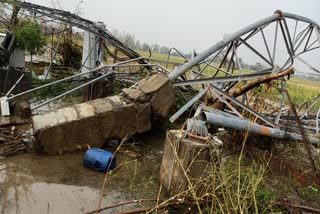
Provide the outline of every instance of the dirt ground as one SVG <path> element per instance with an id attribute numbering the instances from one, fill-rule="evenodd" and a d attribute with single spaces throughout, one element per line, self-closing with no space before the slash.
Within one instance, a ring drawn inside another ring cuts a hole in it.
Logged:
<path id="1" fill-rule="evenodd" d="M 60 156 L 44 156 L 33 153 L 21 154 L 1 160 L 0 165 L 0 213 L 83 213 L 91 211 L 97 208 L 99 202 L 101 189 L 105 178 L 105 174 L 88 169 L 83 166 L 83 162 L 84 152 L 70 154 L 64 154 Z M 159 180 L 159 172 L 161 161 L 163 144 L 165 137 L 163 132 L 156 130 L 152 131 L 136 137 L 118 151 L 116 155 L 118 167 L 113 171 L 111 175 L 106 177 L 106 185 L 104 191 L 101 207 L 135 199 L 148 198 L 157 198 L 158 194 Z M 138 205 L 127 205 L 111 210 L 103 213 L 112 213 L 132 208 Z M 105 148 L 110 151 L 115 151 L 112 147 Z"/>

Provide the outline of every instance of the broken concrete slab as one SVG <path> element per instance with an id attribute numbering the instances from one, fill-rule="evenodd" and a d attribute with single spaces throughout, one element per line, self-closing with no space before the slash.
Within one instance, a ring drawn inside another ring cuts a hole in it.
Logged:
<path id="1" fill-rule="evenodd" d="M 150 105 L 146 105 L 143 110 L 134 104 L 122 104 L 112 101 L 108 98 L 100 100 L 95 100 L 95 102 L 90 102 L 79 104 L 69 107 L 60 109 L 55 112 L 39 115 L 33 117 L 33 126 L 37 142 L 42 151 L 43 152 L 49 154 L 58 154 L 64 151 L 67 147 L 69 151 L 73 149 L 86 148 L 87 144 L 92 147 L 101 147 L 104 143 L 106 139 L 113 138 L 122 138 L 129 135 L 146 131 L 151 128 L 150 119 L 151 112 Z M 106 107 L 103 112 L 102 104 L 106 104 Z"/>
<path id="2" fill-rule="evenodd" d="M 164 75 L 160 74 L 156 74 L 142 80 L 133 88 L 127 89 L 123 89 L 123 96 L 134 102 L 138 102 L 143 103 L 147 102 L 151 103 L 153 113 L 159 115 L 163 116 L 167 116 L 173 108 L 176 100 L 175 91 L 168 77 Z"/>
<path id="3" fill-rule="evenodd" d="M 151 120 L 150 120 L 152 112 L 151 110 L 151 106 L 148 102 L 147 104 L 141 104 L 137 106 L 136 123 L 136 129 L 138 133 L 142 133 L 146 131 L 151 129 Z"/>
<path id="4" fill-rule="evenodd" d="M 158 92 L 161 88 L 165 87 L 166 84 L 171 82 L 169 78 L 166 76 L 162 74 L 155 74 L 147 78 L 142 79 L 138 84 L 137 87 L 138 88 L 144 92 L 144 94 L 154 94 Z"/>
<path id="5" fill-rule="evenodd" d="M 171 82 L 168 81 L 164 83 L 163 87 L 161 87 L 158 91 L 158 93 L 154 94 L 153 98 L 150 101 L 152 108 L 153 113 L 164 117 L 168 115 L 172 110 L 174 107 L 176 100 L 175 91 L 172 85 L 171 86 Z"/>
<path id="6" fill-rule="evenodd" d="M 151 99 L 152 95 L 148 94 L 145 94 L 142 90 L 135 88 L 124 88 L 126 89 L 122 89 L 123 95 L 126 98 L 134 102 L 146 103 L 147 102 Z"/>
<path id="7" fill-rule="evenodd" d="M 87 144 L 93 147 L 102 147 L 106 139 L 117 138 L 123 138 L 130 135 L 147 131 L 151 129 L 151 117 L 152 113 L 159 114 L 165 116 L 169 113 L 170 108 L 175 104 L 175 97 L 174 90 L 168 78 L 162 75 L 157 74 L 143 80 L 142 86 L 144 91 L 139 88 L 131 89 L 124 89 L 121 95 L 98 99 L 84 103 L 78 104 L 41 115 L 37 115 L 33 117 L 33 127 L 36 141 L 43 152 L 50 154 L 57 154 L 66 151 L 70 151 L 85 148 Z M 151 98 L 147 102 L 144 100 L 147 96 Z M 153 85 L 148 88 L 148 83 Z"/>

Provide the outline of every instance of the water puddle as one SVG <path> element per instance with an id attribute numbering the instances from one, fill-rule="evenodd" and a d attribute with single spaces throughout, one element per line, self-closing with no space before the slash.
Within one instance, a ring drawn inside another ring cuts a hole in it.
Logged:
<path id="1" fill-rule="evenodd" d="M 84 213 L 96 209 L 97 207 L 100 196 L 100 189 L 93 187 L 77 185 L 71 185 L 47 182 L 42 182 L 45 180 L 59 181 L 60 180 L 66 183 L 82 183 L 80 181 L 73 178 L 72 172 L 63 176 L 63 170 L 54 177 L 54 173 L 57 169 L 54 165 L 50 176 L 49 170 L 43 170 L 46 179 L 42 179 L 38 172 L 33 172 L 33 166 L 29 168 L 15 162 L 4 163 L 0 164 L 0 213 L 7 214 L 44 213 L 48 214 L 73 213 Z M 125 192 L 113 191 L 103 197 L 101 207 L 108 205 L 115 204 L 129 200 Z M 118 212 L 130 208 L 130 206 L 125 206 L 123 207 L 119 207 L 109 211 L 110 212 Z M 103 174 L 98 174 L 92 178 L 101 179 Z M 88 174 L 95 173 L 89 170 Z M 56 158 L 55 162 L 60 162 Z M 37 162 L 34 167 L 37 167 Z M 79 176 L 82 176 L 80 171 Z M 30 157 L 28 154 L 26 157 Z"/>
<path id="2" fill-rule="evenodd" d="M 22 214 L 27 213 L 56 214 L 66 213 L 70 214 L 75 213 L 84 213 L 95 210 L 98 205 L 100 197 L 100 190 L 103 184 L 105 178 L 105 174 L 88 169 L 83 166 L 83 162 L 84 152 L 54 156 L 40 155 L 36 153 L 28 152 L 30 153 L 21 154 L 0 160 L 0 214 Z M 154 199 L 158 198 L 159 183 L 158 179 L 160 167 L 163 136 L 154 136 L 158 134 L 150 133 L 141 138 L 135 138 L 135 144 L 124 146 L 116 153 L 118 167 L 107 178 L 101 207 L 112 205 L 136 199 L 144 199 L 142 198 Z M 131 204 L 102 212 L 105 213 L 114 213 L 134 208 L 141 205 Z M 113 152 L 112 148 L 107 148 Z"/>
<path id="3" fill-rule="evenodd" d="M 13 213 L 61 213 L 83 213 L 84 211 L 93 210 L 95 209 L 97 205 L 96 201 L 99 197 L 99 193 L 97 190 L 87 187 L 80 187 L 69 185 L 56 184 L 38 183 L 33 183 L 27 186 L 21 185 L 10 187 L 4 191 L 1 191 L 0 206 L 1 204 L 1 212 L 6 214 Z"/>

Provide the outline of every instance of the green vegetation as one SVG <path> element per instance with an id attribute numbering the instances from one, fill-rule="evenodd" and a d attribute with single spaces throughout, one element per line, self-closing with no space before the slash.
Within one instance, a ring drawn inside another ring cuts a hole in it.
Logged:
<path id="1" fill-rule="evenodd" d="M 29 20 L 28 21 L 24 21 L 14 28 L 14 33 L 17 44 L 18 47 L 24 50 L 29 54 L 32 55 L 39 54 L 43 53 L 46 42 L 45 36 L 42 34 L 40 25 L 36 23 Z"/>
<path id="2" fill-rule="evenodd" d="M 293 78 L 288 81 L 288 90 L 292 99 L 295 104 L 300 105 L 305 102 L 314 98 L 320 94 L 320 82 L 315 81 L 307 80 Z M 316 105 L 314 105 L 312 109 L 315 111 L 319 108 L 320 102 L 319 100 Z"/>
<path id="3" fill-rule="evenodd" d="M 64 82 L 58 83 L 52 86 L 46 87 L 29 94 L 28 96 L 30 100 L 32 98 L 36 98 L 39 100 L 51 98 L 61 94 L 66 91 L 72 89 L 82 83 L 80 82 L 75 82 L 77 81 L 73 82 Z M 55 80 L 47 80 L 33 79 L 32 85 L 39 86 L 47 84 L 54 81 Z M 82 95 L 83 94 L 83 90 L 79 89 L 79 90 L 73 92 L 68 95 L 70 97 L 77 97 Z"/>
<path id="4" fill-rule="evenodd" d="M 272 201 L 273 203 L 276 198 L 272 192 L 263 187 L 263 182 L 266 171 L 266 167 L 259 163 L 244 164 L 241 156 L 239 159 L 232 160 L 226 164 L 219 166 L 214 166 L 210 172 L 210 182 L 208 182 L 205 191 L 208 196 L 207 200 L 207 204 L 204 205 L 204 211 L 212 212 L 214 209 L 216 213 L 269 213 L 273 211 Z"/>
<path id="5" fill-rule="evenodd" d="M 60 55 L 61 56 L 59 60 L 60 64 L 66 67 L 74 68 L 78 69 L 81 67 L 82 53 L 81 48 L 77 43 L 73 41 L 72 36 L 72 31 L 71 31 L 65 36 L 64 37 L 58 51 Z"/>

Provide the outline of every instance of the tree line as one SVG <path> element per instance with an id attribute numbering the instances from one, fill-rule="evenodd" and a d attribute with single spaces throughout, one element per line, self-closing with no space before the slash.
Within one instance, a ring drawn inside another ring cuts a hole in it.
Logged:
<path id="1" fill-rule="evenodd" d="M 129 33 L 125 31 L 120 31 L 116 29 L 113 29 L 111 33 L 118 39 L 123 43 L 131 48 L 135 50 L 149 51 L 149 50 L 154 53 L 166 54 L 167 55 L 169 53 L 170 49 L 170 47 L 164 46 L 162 46 L 158 44 L 149 44 L 145 42 L 140 42 L 140 41 L 136 39 L 134 35 Z M 172 52 L 172 55 L 175 56 L 180 56 L 178 53 L 174 52 Z M 191 53 L 190 53 L 183 54 L 187 57 L 191 57 Z"/>

